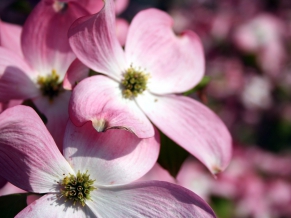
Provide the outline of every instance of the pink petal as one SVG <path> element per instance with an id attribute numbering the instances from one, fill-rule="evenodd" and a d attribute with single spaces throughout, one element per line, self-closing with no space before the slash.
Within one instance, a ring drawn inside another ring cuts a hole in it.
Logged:
<path id="1" fill-rule="evenodd" d="M 172 183 L 176 183 L 176 180 L 170 175 L 168 171 L 163 168 L 162 168 L 157 162 L 147 174 L 146 174 L 141 178 L 137 181 L 144 181 L 155 180 L 168 182 Z"/>
<path id="2" fill-rule="evenodd" d="M 96 217 L 87 206 L 81 207 L 73 207 L 69 201 L 65 203 L 63 198 L 59 199 L 56 195 L 57 194 L 47 194 L 30 204 L 14 217 L 17 218 L 28 218 L 26 217 L 35 218 L 39 217 L 46 218 L 77 218 Z"/>
<path id="3" fill-rule="evenodd" d="M 145 217 L 158 218 L 163 217 L 172 218 L 183 217 L 187 218 L 193 217 L 198 218 L 215 217 L 214 213 L 207 203 L 194 193 L 180 186 L 166 182 L 154 181 L 149 182 L 143 182 L 135 183 L 123 186 L 103 188 L 100 188 L 94 191 L 91 196 L 92 201 L 87 201 L 87 204 L 93 212 L 103 218 L 120 217 Z"/>
<path id="4" fill-rule="evenodd" d="M 82 126 L 86 121 L 91 121 L 96 130 L 100 132 L 115 128 L 120 128 L 128 130 L 134 133 L 140 138 L 152 137 L 154 134 L 154 130 L 152 125 L 144 114 L 139 108 L 133 100 L 123 98 L 121 90 L 118 83 L 105 76 L 93 76 L 84 80 L 74 88 L 70 102 L 69 111 L 70 118 L 76 126 Z"/>
<path id="5" fill-rule="evenodd" d="M 68 32 L 69 40 L 72 49 L 75 53 L 78 59 L 82 62 L 87 66 L 97 72 L 103 73 L 115 79 L 120 80 L 122 72 L 124 72 L 126 68 L 125 56 L 116 36 L 115 21 L 114 4 L 112 0 L 107 0 L 104 7 L 99 13 L 81 18 L 74 22 Z"/>
<path id="6" fill-rule="evenodd" d="M 2 176 L 14 185 L 27 191 L 40 193 L 53 192 L 59 191 L 57 184 L 57 182 L 63 179 L 63 174 L 69 173 L 74 174 L 71 168 L 59 151 L 52 138 L 37 114 L 29 107 L 19 105 L 6 110 L 0 114 L 0 171 Z"/>
<path id="7" fill-rule="evenodd" d="M 59 94 L 52 102 L 47 98 L 40 97 L 35 99 L 33 99 L 33 101 L 37 108 L 46 116 L 47 120 L 46 126 L 52 136 L 58 147 L 61 152 L 63 151 L 63 139 L 66 126 L 67 122 L 69 118 L 68 111 L 69 100 L 71 95 L 71 92 L 66 91 L 64 92 Z"/>
<path id="8" fill-rule="evenodd" d="M 231 158 L 232 148 L 232 140 L 228 130 L 222 121 L 210 110 L 199 102 L 188 97 L 171 95 L 165 96 L 158 96 L 144 93 L 143 98 L 139 98 L 137 102 L 146 114 L 157 127 L 170 138 L 200 160 L 213 174 L 218 173 L 226 168 Z"/>
<path id="9" fill-rule="evenodd" d="M 17 25 L 8 23 L 1 21 L 0 22 L 0 46 L 1 46 L 10 50 L 16 53 L 20 56 L 22 56 L 22 52 L 20 44 L 20 39 L 21 35 L 22 27 Z"/>
<path id="10" fill-rule="evenodd" d="M 160 146 L 159 141 L 159 135 L 157 131 L 154 137 L 146 139 L 140 139 L 130 132 L 122 130 L 113 130 L 103 133 L 97 133 L 90 123 L 87 123 L 81 127 L 75 127 L 69 120 L 66 130 L 64 142 L 64 155 L 75 171 L 85 172 L 87 169 L 92 178 L 96 178 L 96 184 L 99 185 L 126 184 L 139 178 L 149 171 L 153 166 L 158 158 Z"/>
<path id="11" fill-rule="evenodd" d="M 63 87 L 68 90 L 72 90 L 75 86 L 78 83 L 89 76 L 89 71 L 90 69 L 77 59 L 76 58 L 70 66 L 65 76 L 63 83 Z"/>
<path id="12" fill-rule="evenodd" d="M 70 64 L 76 58 L 70 48 L 67 37 L 67 32 L 70 26 L 77 18 L 88 14 L 87 11 L 74 2 L 67 3 L 67 6 L 61 7 L 61 3 L 52 1 L 51 2 L 41 1 L 32 12 L 24 24 L 21 42 L 24 56 L 31 67 L 32 67 L 42 75 L 46 75 L 50 73 L 54 70 L 59 74 L 62 80 Z M 59 9 L 55 6 L 59 4 Z"/>
<path id="13" fill-rule="evenodd" d="M 211 194 L 211 190 L 215 187 L 214 183 L 216 182 L 214 178 L 208 173 L 203 165 L 196 160 L 193 156 L 189 156 L 185 161 L 181 167 L 177 176 L 176 177 L 178 184 L 194 192 L 204 199 L 208 201 L 209 202 Z"/>
<path id="14" fill-rule="evenodd" d="M 35 84 L 32 80 L 36 77 L 36 73 L 33 71 L 31 69 L 20 56 L 13 52 L 7 49 L 0 47 L 0 102 L 7 102 L 12 99 L 25 99 L 34 97 L 39 95 L 39 91 Z"/>
<path id="15" fill-rule="evenodd" d="M 42 197 L 41 195 L 30 194 L 28 196 L 27 194 L 27 199 L 26 202 L 28 206 L 30 204 Z"/>
<path id="16" fill-rule="evenodd" d="M 20 189 L 17 187 L 8 182 L 1 188 L 0 189 L 0 196 L 8 195 L 13 194 L 21 193 L 25 193 L 25 191 L 21 189 Z"/>
<path id="17" fill-rule="evenodd" d="M 122 13 L 127 7 L 129 3 L 129 0 L 115 0 L 115 11 L 117 15 Z"/>
<path id="18" fill-rule="evenodd" d="M 94 14 L 98 12 L 103 8 L 104 4 L 103 0 L 81 0 L 83 1 L 77 0 L 73 0 L 77 2 L 92 14 Z"/>
<path id="19" fill-rule="evenodd" d="M 120 19 L 120 18 L 116 20 L 116 32 L 118 40 L 120 44 L 120 45 L 124 46 L 126 42 L 127 33 L 128 33 L 129 26 L 128 22 L 124 19 Z"/>
<path id="20" fill-rule="evenodd" d="M 204 67 L 205 63 L 202 45 L 198 36 L 193 32 L 189 30 L 184 32 L 178 37 L 175 35 L 172 29 L 173 22 L 170 16 L 164 12 L 154 9 L 148 9 L 137 14 L 131 24 L 129 30 L 125 49 L 127 58 L 129 63 L 133 63 L 133 66 L 140 67 L 150 74 L 150 79 L 148 87 L 151 91 L 157 94 L 176 93 L 180 93 L 188 90 L 194 87 L 200 81 L 204 74 Z"/>
<path id="21" fill-rule="evenodd" d="M 0 113 L 6 109 L 14 106 L 19 105 L 24 101 L 22 100 L 12 100 L 8 102 L 3 103 L 5 102 L 0 103 Z"/>

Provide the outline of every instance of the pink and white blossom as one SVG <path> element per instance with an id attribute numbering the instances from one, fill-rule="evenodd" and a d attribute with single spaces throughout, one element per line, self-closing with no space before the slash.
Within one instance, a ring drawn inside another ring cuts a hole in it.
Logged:
<path id="1" fill-rule="evenodd" d="M 111 217 L 198 217 L 216 217 L 208 205 L 194 193 L 182 187 L 169 183 L 156 181 L 131 183 L 146 173 L 153 165 L 157 158 L 159 151 L 159 141 L 158 134 L 154 137 L 146 139 L 139 139 L 128 131 L 114 130 L 104 133 L 97 133 L 89 123 L 81 127 L 76 127 L 70 121 L 66 128 L 63 156 L 57 147 L 53 139 L 36 113 L 31 108 L 24 106 L 17 106 L 3 112 L 0 116 L 0 174 L 13 184 L 29 192 L 45 194 L 24 209 L 15 217 Z M 87 196 L 81 205 L 79 201 L 72 201 L 67 194 L 76 195 L 77 189 L 81 197 Z M 86 174 L 87 177 L 77 177 L 81 174 Z M 78 187 L 72 187 L 75 181 Z M 68 189 L 76 192 L 63 191 Z M 89 181 L 87 185 L 82 181 Z"/>
<path id="2" fill-rule="evenodd" d="M 225 169 L 230 159 L 231 153 L 231 136 L 222 121 L 210 110 L 202 104 L 190 98 L 175 94 L 185 92 L 199 83 L 204 73 L 204 60 L 202 44 L 194 32 L 187 30 L 177 37 L 173 32 L 171 27 L 173 23 L 172 19 L 164 12 L 154 9 L 145 10 L 136 15 L 130 26 L 124 51 L 118 41 L 114 30 L 115 18 L 115 11 L 113 1 L 107 0 L 104 7 L 99 13 L 81 18 L 74 22 L 69 31 L 69 42 L 78 59 L 84 64 L 95 71 L 104 74 L 87 78 L 78 84 L 73 91 L 69 110 L 70 118 L 75 125 L 80 126 L 90 120 L 97 131 L 103 131 L 113 128 L 124 128 L 134 133 L 139 137 L 146 138 L 154 135 L 152 122 L 162 131 L 205 164 L 212 173 L 217 173 Z M 130 97 L 124 95 L 125 90 L 122 84 L 128 71 L 139 72 L 146 87 L 138 96 Z M 76 77 L 69 72 L 67 83 L 72 85 L 79 82 L 78 78 L 83 77 L 77 72 Z"/>

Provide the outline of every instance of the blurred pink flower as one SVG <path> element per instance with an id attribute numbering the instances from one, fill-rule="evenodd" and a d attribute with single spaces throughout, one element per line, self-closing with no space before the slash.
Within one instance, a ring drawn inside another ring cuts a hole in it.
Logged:
<path id="1" fill-rule="evenodd" d="M 272 86 L 271 82 L 268 77 L 254 75 L 248 77 L 245 82 L 245 86 L 241 94 L 241 98 L 242 102 L 247 109 L 268 109 L 272 104 L 272 98 L 271 96 Z"/>
<path id="2" fill-rule="evenodd" d="M 209 201 L 209 197 L 211 192 L 211 188 L 213 184 L 213 178 L 209 174 L 205 173 L 205 168 L 192 157 L 190 155 L 185 161 L 181 167 L 179 172 L 176 178 L 178 184 L 188 189 L 194 191 L 195 189 L 195 193 L 199 195 L 203 200 Z"/>
<path id="3" fill-rule="evenodd" d="M 97 131 L 105 131 L 112 128 L 124 128 L 134 133 L 139 137 L 144 138 L 154 136 L 153 126 L 149 119 L 167 135 L 195 156 L 207 166 L 212 173 L 218 173 L 226 167 L 230 159 L 231 153 L 231 138 L 225 126 L 215 114 L 202 104 L 190 98 L 174 94 L 184 92 L 195 86 L 201 79 L 204 73 L 204 64 L 203 49 L 199 39 L 193 31 L 186 31 L 176 38 L 171 28 L 173 21 L 166 13 L 155 9 L 150 9 L 140 12 L 133 20 L 130 27 L 124 52 L 121 47 L 113 30 L 115 19 L 113 1 L 108 0 L 100 13 L 78 19 L 69 30 L 69 37 L 70 45 L 80 61 L 95 71 L 109 76 L 100 75 L 87 78 L 80 82 L 73 90 L 69 111 L 70 117 L 75 125 L 80 126 L 90 120 Z M 79 80 L 74 80 L 74 75 L 68 75 L 69 83 L 73 84 Z M 80 73 L 76 77 L 80 77 Z"/>
<path id="4" fill-rule="evenodd" d="M 199 195 L 208 202 L 211 203 L 211 196 L 218 196 L 232 201 L 233 207 L 233 217 L 250 217 L 254 218 L 269 217 L 290 217 L 291 211 L 289 206 L 291 202 L 291 192 L 290 173 L 289 166 L 291 161 L 290 156 L 275 155 L 253 147 L 247 149 L 241 147 L 235 146 L 233 158 L 227 169 L 222 173 L 218 175 L 216 179 L 210 176 L 200 163 L 190 156 L 182 165 L 177 177 L 177 183 L 191 190 Z"/>
<path id="5" fill-rule="evenodd" d="M 291 153 L 286 151 L 284 154 L 273 154 L 273 153 L 254 148 L 251 148 L 246 151 L 246 155 L 250 157 L 250 160 L 253 165 L 258 170 L 267 174 L 270 174 L 275 176 L 287 178 L 291 176 Z"/>
<path id="6" fill-rule="evenodd" d="M 224 99 L 233 96 L 239 95 L 243 89 L 245 83 L 244 74 L 244 70 L 243 65 L 239 59 L 233 58 L 218 57 L 213 60 L 209 61 L 208 66 L 207 75 L 211 77 L 211 81 L 207 87 L 207 93 L 212 96 L 216 98 L 220 98 Z"/>
<path id="7" fill-rule="evenodd" d="M 274 43 L 280 42 L 282 36 L 284 32 L 284 26 L 280 20 L 272 15 L 268 14 L 258 14 L 255 18 L 251 19 L 247 22 L 237 27 L 233 37 L 236 44 L 239 48 L 247 52 L 257 52 L 263 47 L 268 46 Z"/>
<path id="8" fill-rule="evenodd" d="M 263 71 L 273 76 L 277 76 L 281 72 L 283 64 L 286 58 L 286 51 L 284 47 L 283 41 L 284 37 L 284 24 L 281 20 L 274 16 L 270 14 L 260 14 L 254 18 L 236 28 L 233 38 L 236 45 L 242 50 L 249 53 L 253 53 L 258 55 L 258 64 L 262 67 Z"/>
<path id="9" fill-rule="evenodd" d="M 173 184 L 159 181 L 143 182 L 128 184 L 143 175 L 152 167 L 157 158 L 159 151 L 159 142 L 158 133 L 154 138 L 140 139 L 127 131 L 115 130 L 101 134 L 96 132 L 91 125 L 86 124 L 81 127 L 75 127 L 70 121 L 67 125 L 64 142 L 64 157 L 60 152 L 43 123 L 38 116 L 31 108 L 23 106 L 17 106 L 3 112 L 0 116 L 0 163 L 1 175 L 15 185 L 30 192 L 46 194 L 22 210 L 16 217 L 139 217 L 192 217 L 216 217 L 210 207 L 200 198 L 195 194 L 184 188 Z"/>

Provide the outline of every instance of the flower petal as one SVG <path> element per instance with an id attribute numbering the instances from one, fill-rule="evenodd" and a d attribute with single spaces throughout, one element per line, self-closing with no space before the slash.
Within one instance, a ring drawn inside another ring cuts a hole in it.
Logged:
<path id="1" fill-rule="evenodd" d="M 139 181 L 146 181 L 153 180 L 164 181 L 172 183 L 176 183 L 176 181 L 169 173 L 169 172 L 162 167 L 157 163 L 156 163 L 150 171 L 138 180 Z"/>
<path id="2" fill-rule="evenodd" d="M 96 217 L 92 212 L 89 207 L 86 206 L 82 207 L 73 207 L 69 201 L 65 203 L 63 198 L 60 198 L 62 199 L 57 198 L 56 194 L 47 194 L 30 204 L 14 217 L 17 218 L 25 218 L 29 217 L 34 218 L 38 217 L 47 218 L 52 218 L 50 217 L 59 218 L 85 218 Z"/>
<path id="3" fill-rule="evenodd" d="M 129 23 L 124 19 L 120 19 L 120 18 L 116 20 L 116 32 L 120 45 L 124 46 L 126 42 L 126 39 L 129 27 Z"/>
<path id="4" fill-rule="evenodd" d="M 99 185 L 126 184 L 135 180 L 141 177 L 151 169 L 155 163 L 158 157 L 160 148 L 159 139 L 159 135 L 157 131 L 154 137 L 146 139 L 140 139 L 130 132 L 122 130 L 113 130 L 103 133 L 97 133 L 90 123 L 87 123 L 81 127 L 75 127 L 69 120 L 66 130 L 64 141 L 64 155 L 75 171 L 86 172 L 87 169 L 91 176 L 89 177 L 96 179 L 96 184 Z"/>
<path id="5" fill-rule="evenodd" d="M 34 97 L 39 95 L 39 91 L 35 84 L 32 80 L 36 75 L 19 55 L 7 49 L 0 47 L 0 102 L 7 102 L 12 99 L 25 99 Z"/>
<path id="6" fill-rule="evenodd" d="M 80 17 L 88 14 L 89 13 L 75 2 L 62 3 L 57 1 L 45 2 L 47 1 L 40 1 L 27 19 L 24 25 L 21 41 L 24 56 L 31 67 L 37 71 L 42 75 L 50 74 L 54 69 L 60 76 L 60 80 L 62 80 L 70 64 L 76 58 L 69 45 L 67 37 L 67 32 L 73 21 Z M 42 21 L 40 22 L 40 17 Z"/>
<path id="7" fill-rule="evenodd" d="M 121 88 L 120 90 L 120 85 L 113 80 L 107 77 L 98 75 L 100 76 L 93 76 L 85 79 L 74 88 L 70 102 L 69 111 L 70 118 L 76 126 L 82 126 L 86 121 L 91 121 L 96 130 L 100 132 L 115 128 L 120 128 L 128 130 L 134 133 L 140 138 L 145 138 L 152 137 L 154 134 L 153 126 L 136 104 L 134 100 L 123 98 Z"/>
<path id="8" fill-rule="evenodd" d="M 178 37 L 173 33 L 172 26 L 173 22 L 170 16 L 164 12 L 154 9 L 149 9 L 139 13 L 135 17 L 130 25 L 125 49 L 128 62 L 132 63 L 134 66 L 143 68 L 150 76 L 148 87 L 151 91 L 157 94 L 180 93 L 188 90 L 194 87 L 202 78 L 204 74 L 204 59 L 203 48 L 199 38 L 195 33 L 189 30 L 184 32 Z"/>
<path id="9" fill-rule="evenodd" d="M 88 77 L 90 69 L 77 59 L 75 59 L 70 66 L 65 76 L 63 83 L 63 87 L 68 90 L 72 90 L 75 86 L 78 83 L 82 80 Z"/>
<path id="10" fill-rule="evenodd" d="M 104 7 L 99 13 L 81 18 L 75 21 L 68 31 L 69 41 L 72 49 L 75 53 L 78 59 L 82 62 L 87 66 L 97 72 L 103 73 L 120 81 L 122 72 L 124 72 L 126 68 L 125 56 L 120 44 L 119 43 L 116 34 L 115 19 L 114 4 L 113 0 L 106 0 L 104 6 Z"/>
<path id="11" fill-rule="evenodd" d="M 34 194 L 30 194 L 28 195 L 27 196 L 26 202 L 28 206 L 30 204 L 42 197 L 42 195 L 36 194 L 38 195 Z"/>
<path id="12" fill-rule="evenodd" d="M 83 1 L 77 0 L 73 0 L 75 1 L 82 5 L 87 10 L 92 14 L 94 14 L 98 12 L 103 8 L 104 4 L 103 0 L 81 0 Z"/>
<path id="13" fill-rule="evenodd" d="M 138 218 L 147 217 L 156 218 L 165 217 L 169 218 L 186 217 L 204 218 L 211 217 L 215 217 L 214 213 L 207 203 L 194 193 L 180 186 L 166 182 L 156 181 L 152 181 L 150 182 L 140 182 L 122 186 L 106 188 L 101 188 L 94 191 L 91 196 L 92 201 L 87 201 L 87 204 L 95 214 L 99 217 L 98 215 L 103 218 L 122 217 L 140 217 Z"/>
<path id="14" fill-rule="evenodd" d="M 0 46 L 1 46 L 10 50 L 16 53 L 20 56 L 22 56 L 22 52 L 20 44 L 20 42 L 22 27 L 17 25 L 8 23 L 1 21 L 0 22 Z"/>
<path id="15" fill-rule="evenodd" d="M 6 110 L 0 114 L 0 175 L 16 186 L 27 191 L 41 193 L 54 192 L 59 191 L 57 184 L 57 182 L 63 179 L 63 175 L 68 173 L 75 174 L 58 149 L 46 128 L 36 113 L 29 107 L 19 105 Z"/>
<path id="16" fill-rule="evenodd" d="M 171 95 L 165 96 L 157 96 L 147 93 L 147 94 L 137 100 L 138 103 L 145 113 L 158 128 L 169 137 L 200 160 L 204 164 L 205 164 L 212 173 L 218 173 L 226 168 L 231 158 L 232 148 L 232 141 L 229 132 L 223 122 L 210 110 L 199 102 L 188 97 Z"/>
<path id="17" fill-rule="evenodd" d="M 0 189 L 0 196 L 9 195 L 19 193 L 24 193 L 27 191 L 22 190 L 8 182 L 1 188 Z"/>
<path id="18" fill-rule="evenodd" d="M 42 96 L 33 100 L 34 103 L 39 110 L 41 112 L 46 116 L 47 120 L 46 126 L 52 136 L 58 147 L 61 152 L 63 151 L 63 142 L 64 134 L 67 122 L 69 118 L 68 111 L 69 100 L 72 92 L 66 91 L 62 93 L 61 93 L 55 98 L 54 98 L 52 102 L 47 98 L 45 98 Z"/>
<path id="19" fill-rule="evenodd" d="M 117 15 L 122 13 L 127 7 L 129 3 L 129 0 L 115 0 L 115 11 Z"/>

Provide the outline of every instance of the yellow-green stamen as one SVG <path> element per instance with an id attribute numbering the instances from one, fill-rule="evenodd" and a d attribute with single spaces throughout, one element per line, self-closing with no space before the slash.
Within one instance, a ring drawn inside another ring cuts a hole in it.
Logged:
<path id="1" fill-rule="evenodd" d="M 62 90 L 62 84 L 60 80 L 59 82 L 59 76 L 54 69 L 50 75 L 46 76 L 39 76 L 37 80 L 37 82 L 43 95 L 44 96 L 48 97 L 51 102 L 55 97 L 57 97 Z"/>
<path id="2" fill-rule="evenodd" d="M 87 171 L 84 173 L 80 173 L 80 171 L 79 170 L 76 176 L 70 174 L 63 179 L 61 183 L 62 188 L 61 189 L 61 197 L 65 197 L 65 202 L 68 201 L 72 201 L 74 206 L 78 203 L 85 207 L 85 202 L 86 200 L 90 200 L 90 192 L 95 189 L 96 189 L 93 185 L 93 184 L 95 180 L 90 179 L 90 177 Z"/>
<path id="3" fill-rule="evenodd" d="M 147 83 L 149 75 L 144 73 L 143 71 L 134 69 L 133 67 L 130 67 L 126 72 L 122 81 L 121 82 L 121 83 L 123 87 L 123 96 L 126 98 L 130 98 L 137 97 L 137 96 L 145 91 L 147 87 Z"/>

